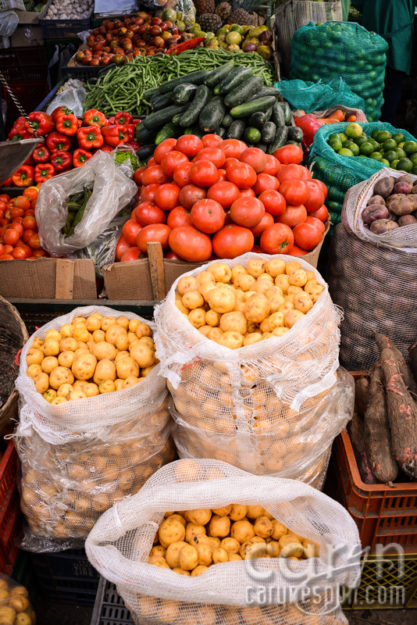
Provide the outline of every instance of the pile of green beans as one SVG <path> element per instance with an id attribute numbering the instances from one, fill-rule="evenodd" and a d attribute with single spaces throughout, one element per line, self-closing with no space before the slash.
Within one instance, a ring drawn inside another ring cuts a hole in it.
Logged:
<path id="1" fill-rule="evenodd" d="M 147 115 L 151 110 L 150 104 L 143 96 L 144 92 L 165 82 L 196 70 L 210 70 L 220 66 L 226 62 L 232 60 L 238 65 L 250 67 L 254 75 L 261 76 L 266 86 L 272 86 L 275 80 L 272 65 L 258 54 L 241 52 L 233 53 L 220 49 L 195 48 L 185 51 L 178 55 L 159 54 L 146 57 L 137 57 L 132 61 L 123 66 L 116 67 L 107 71 L 93 84 L 88 85 L 88 93 L 85 104 L 85 110 L 92 108 L 98 109 L 108 117 L 120 111 L 124 111 L 134 115 Z"/>

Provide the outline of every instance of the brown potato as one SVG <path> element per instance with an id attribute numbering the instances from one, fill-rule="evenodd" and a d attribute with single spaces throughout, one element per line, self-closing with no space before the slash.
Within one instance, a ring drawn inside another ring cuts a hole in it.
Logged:
<path id="1" fill-rule="evenodd" d="M 215 564 L 223 562 L 228 562 L 229 558 L 228 552 L 224 549 L 220 547 L 219 547 L 215 549 L 214 549 L 212 554 L 213 564 Z"/>
<path id="2" fill-rule="evenodd" d="M 212 274 L 216 282 L 227 283 L 231 280 L 232 276 L 232 271 L 230 267 L 224 263 L 215 262 L 208 267 L 207 271 Z"/>
<path id="3" fill-rule="evenodd" d="M 180 566 L 179 561 L 180 552 L 183 547 L 187 545 L 187 543 L 183 541 L 176 541 L 178 542 L 171 543 L 166 550 L 165 554 L 159 554 L 159 556 L 163 555 L 165 558 L 168 564 L 171 568 L 176 568 Z M 152 548 L 156 550 L 156 547 Z M 162 546 L 161 549 L 165 549 Z M 151 550 L 151 556 L 153 551 Z"/>
<path id="4" fill-rule="evenodd" d="M 71 368 L 75 357 L 75 353 L 72 351 L 64 351 L 59 354 L 58 357 L 57 363 L 61 366 L 68 368 Z"/>
<path id="5" fill-rule="evenodd" d="M 191 545 L 187 544 L 180 549 L 179 558 L 179 565 L 181 569 L 190 571 L 194 569 L 198 566 L 199 556 L 196 548 Z"/>
<path id="6" fill-rule="evenodd" d="M 97 361 L 96 357 L 92 354 L 86 351 L 78 354 L 74 359 L 71 370 L 75 377 L 79 380 L 84 381 L 88 380 L 92 378 L 96 369 Z"/>
<path id="7" fill-rule="evenodd" d="M 246 519 L 242 519 L 233 523 L 231 527 L 231 536 L 236 539 L 239 543 L 243 544 L 251 539 L 255 536 L 253 525 Z"/>
<path id="8" fill-rule="evenodd" d="M 101 341 L 94 344 L 93 353 L 98 361 L 105 359 L 113 360 L 116 358 L 117 352 L 116 347 L 112 344 L 106 341 Z"/>
<path id="9" fill-rule="evenodd" d="M 161 523 L 159 530 L 159 539 L 162 546 L 166 548 L 171 544 L 176 542 L 183 541 L 185 537 L 185 529 L 182 523 L 181 523 L 175 519 L 171 521 L 169 517 Z"/>
<path id="10" fill-rule="evenodd" d="M 196 278 L 189 276 L 184 276 L 179 279 L 177 286 L 177 291 L 181 296 L 190 291 L 198 291 L 199 288 L 199 284 Z"/>
<path id="11" fill-rule="evenodd" d="M 108 381 L 114 381 L 116 378 L 116 368 L 115 364 L 112 360 L 104 359 L 97 362 L 93 378 L 95 383 L 100 387 L 100 383 Z"/>
<path id="12" fill-rule="evenodd" d="M 185 518 L 187 521 L 196 525 L 205 525 L 211 520 L 212 513 L 210 509 L 198 509 L 194 510 L 190 510 L 185 512 Z"/>
<path id="13" fill-rule="evenodd" d="M 209 528 L 209 535 L 213 537 L 219 537 L 223 538 L 229 535 L 230 531 L 230 520 L 227 516 L 223 516 L 213 515 L 210 521 Z"/>
<path id="14" fill-rule="evenodd" d="M 118 378 L 126 380 L 129 377 L 139 377 L 139 367 L 137 363 L 134 359 L 129 356 L 123 357 L 125 358 L 116 359 L 116 369 Z"/>
<path id="15" fill-rule="evenodd" d="M 42 350 L 35 348 L 31 347 L 28 351 L 26 355 L 26 361 L 27 365 L 40 365 L 44 357 L 44 354 Z"/>
<path id="16" fill-rule="evenodd" d="M 272 536 L 273 530 L 273 526 L 271 521 L 268 517 L 264 516 L 260 516 L 256 518 L 254 525 L 254 530 L 256 535 L 262 538 L 268 538 Z"/>
<path id="17" fill-rule="evenodd" d="M 135 342 L 130 344 L 129 350 L 132 357 L 137 363 L 140 368 L 146 368 L 152 366 L 155 362 L 155 353 L 149 346 L 144 343 L 140 341 Z"/>
<path id="18" fill-rule="evenodd" d="M 40 364 L 30 364 L 27 369 L 27 375 L 32 378 L 41 373 L 42 373 L 42 369 Z"/>
<path id="19" fill-rule="evenodd" d="M 33 377 L 33 381 L 35 385 L 35 387 L 38 393 L 43 393 L 47 391 L 49 387 L 49 375 L 44 372 L 38 374 Z"/>

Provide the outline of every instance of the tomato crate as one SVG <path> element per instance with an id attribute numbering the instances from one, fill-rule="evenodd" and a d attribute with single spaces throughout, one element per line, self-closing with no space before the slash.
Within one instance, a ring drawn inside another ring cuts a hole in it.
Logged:
<path id="1" fill-rule="evenodd" d="M 393 544 L 399 545 L 407 553 L 417 553 L 417 482 L 395 483 L 392 487 L 385 484 L 367 484 L 362 480 L 349 434 L 345 429 L 335 440 L 329 473 L 332 483 L 329 487 L 329 493 L 345 507 L 354 519 L 358 527 L 363 548 L 368 546 L 373 554 L 378 544 L 385 547 L 385 553 L 389 553 L 387 546 Z M 396 547 L 392 548 L 396 554 Z"/>
<path id="2" fill-rule="evenodd" d="M 134 622 L 129 611 L 126 607 L 123 600 L 118 593 L 115 585 L 111 583 L 102 577 L 100 577 L 98 586 L 96 599 L 90 623 L 90 625 L 133 625 Z"/>
<path id="3" fill-rule="evenodd" d="M 0 572 L 8 574 L 10 573 L 18 551 L 18 540 L 20 536 L 22 516 L 20 512 L 19 501 L 19 496 L 17 488 L 18 464 L 18 458 L 14 443 L 10 440 L 1 458 L 0 465 Z"/>

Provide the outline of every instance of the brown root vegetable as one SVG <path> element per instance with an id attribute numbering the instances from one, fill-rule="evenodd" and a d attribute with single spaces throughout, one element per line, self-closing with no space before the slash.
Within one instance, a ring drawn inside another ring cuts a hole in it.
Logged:
<path id="1" fill-rule="evenodd" d="M 362 418 L 355 410 L 352 419 L 349 425 L 349 432 L 360 474 L 363 481 L 368 484 L 373 484 L 377 482 L 376 478 L 373 475 L 368 462 L 365 450 L 364 441 L 364 423 Z"/>
<path id="2" fill-rule="evenodd" d="M 410 194 L 412 190 L 412 183 L 408 182 L 404 182 L 398 181 L 394 186 L 394 193 L 397 194 Z"/>
<path id="3" fill-rule="evenodd" d="M 385 199 L 380 195 L 374 195 L 368 200 L 367 205 L 376 204 L 378 204 L 385 205 Z"/>
<path id="4" fill-rule="evenodd" d="M 368 401 L 369 387 L 369 379 L 367 376 L 363 376 L 355 381 L 355 407 L 359 415 L 363 416 L 365 413 Z"/>
<path id="5" fill-rule="evenodd" d="M 398 223 L 389 219 L 378 219 L 371 223 L 370 228 L 371 231 L 376 234 L 382 234 L 389 231 L 399 227 Z"/>
<path id="6" fill-rule="evenodd" d="M 383 197 L 384 198 L 388 197 L 392 192 L 396 181 L 394 177 L 389 176 L 381 179 L 375 184 L 374 189 L 374 193 Z"/>
<path id="7" fill-rule="evenodd" d="M 417 382 L 417 343 L 414 343 L 409 349 L 409 355 L 410 369 L 412 373 L 414 382 Z"/>
<path id="8" fill-rule="evenodd" d="M 387 205 L 389 210 L 396 215 L 400 216 L 404 215 L 409 214 L 415 210 L 413 201 L 409 199 L 409 196 L 402 194 L 395 194 L 390 196 L 387 200 Z"/>
<path id="9" fill-rule="evenodd" d="M 376 343 L 381 353 L 383 349 L 391 349 L 399 366 L 402 377 L 408 389 L 413 395 L 417 397 L 417 380 L 413 376 L 413 372 L 407 364 L 401 352 L 392 342 L 388 337 L 380 333 L 375 334 Z"/>
<path id="10" fill-rule="evenodd" d="M 387 483 L 395 480 L 398 474 L 398 466 L 392 456 L 390 444 L 390 432 L 387 420 L 386 409 L 385 393 L 383 385 L 383 376 L 380 364 L 376 363 L 375 367 L 371 373 L 369 387 L 369 399 L 364 420 L 365 447 L 370 467 L 374 476 L 382 482 Z"/>
<path id="11" fill-rule="evenodd" d="M 417 218 L 412 215 L 403 215 L 405 216 L 401 216 L 398 221 L 399 226 L 406 226 L 411 225 L 417 223 Z"/>
<path id="12" fill-rule="evenodd" d="M 369 225 L 376 220 L 381 219 L 387 219 L 389 216 L 389 212 L 385 205 L 379 204 L 371 204 L 366 207 L 363 212 L 362 215 L 363 222 L 367 225 Z"/>
<path id="13" fill-rule="evenodd" d="M 414 208 L 414 212 L 417 208 L 417 193 L 411 193 L 408 195 L 408 199 L 412 204 Z"/>

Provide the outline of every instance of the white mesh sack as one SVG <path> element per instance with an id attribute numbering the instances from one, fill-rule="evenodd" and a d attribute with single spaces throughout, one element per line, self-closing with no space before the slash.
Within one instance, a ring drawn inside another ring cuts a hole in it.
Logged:
<path id="1" fill-rule="evenodd" d="M 342 506 L 322 493 L 301 482 L 268 476 L 255 476 L 216 460 L 179 460 L 164 467 L 151 477 L 139 493 L 116 504 L 102 515 L 87 538 L 86 551 L 90 562 L 107 579 L 116 584 L 136 623 L 143 625 L 182 624 L 221 625 L 333 625 L 346 623 L 339 606 L 339 585 L 354 587 L 360 582 L 360 545 L 357 528 L 352 518 Z M 166 511 L 175 511 L 221 507 L 231 503 L 240 503 L 244 505 L 261 505 L 274 517 L 294 532 L 320 545 L 320 556 L 305 560 L 291 560 L 273 557 L 214 564 L 198 577 L 179 575 L 174 571 L 147 563 L 158 527 Z M 332 606 L 321 607 L 310 598 L 323 596 L 326 592 L 334 598 Z M 261 598 L 259 589 L 265 590 Z"/>
<path id="2" fill-rule="evenodd" d="M 341 361 L 349 370 L 369 370 L 377 359 L 374 333 L 380 332 L 389 336 L 406 358 L 409 347 L 415 339 L 415 328 L 417 324 L 417 312 L 415 304 L 415 281 L 417 257 L 417 224 L 403 226 L 380 235 L 373 233 L 363 225 L 362 214 L 377 182 L 389 176 L 398 178 L 405 174 L 384 168 L 367 180 L 353 187 L 346 193 L 342 214 L 342 224 L 338 225 L 332 238 L 329 286 L 334 302 L 343 308 L 344 314 L 341 326 Z"/>
<path id="3" fill-rule="evenodd" d="M 219 459 L 257 474 L 271 474 L 298 479 L 318 457 L 327 451 L 334 438 L 345 426 L 352 414 L 354 393 L 353 380 L 345 371 L 338 369 L 339 324 L 340 314 L 331 301 L 326 285 L 318 272 L 301 259 L 297 259 L 303 268 L 313 272 L 324 289 L 311 310 L 281 337 L 272 337 L 249 346 L 231 350 L 203 336 L 174 304 L 178 279 L 173 285 L 167 297 L 155 310 L 157 355 L 161 362 L 161 374 L 165 376 L 174 402 L 175 438 L 180 457 L 202 457 Z M 252 258 L 271 260 L 271 255 L 246 254 L 232 260 L 221 260 L 229 266 L 244 265 Z M 195 276 L 210 265 L 205 265 L 183 275 Z M 286 263 L 294 258 L 279 254 Z"/>
<path id="4" fill-rule="evenodd" d="M 129 388 L 88 398 L 69 401 L 59 405 L 51 405 L 37 392 L 33 381 L 27 374 L 26 354 L 35 337 L 43 337 L 49 329 L 57 329 L 77 316 L 86 317 L 95 312 L 108 316 L 119 316 L 119 312 L 110 308 L 89 306 L 75 309 L 70 313 L 51 321 L 32 335 L 22 351 L 20 371 L 16 383 L 21 398 L 20 419 L 15 435 L 17 448 L 22 465 L 21 506 L 33 535 L 44 538 L 65 540 L 66 548 L 74 540 L 85 537 L 100 514 L 127 494 L 135 493 L 152 473 L 175 456 L 170 435 L 170 418 L 167 406 L 167 394 L 164 381 L 158 374 L 158 365 L 151 370 L 147 377 Z M 25 540 L 25 549 L 54 550 L 54 543 L 34 541 Z M 123 313 L 129 319 L 138 319 L 154 326 L 132 313 Z"/>

